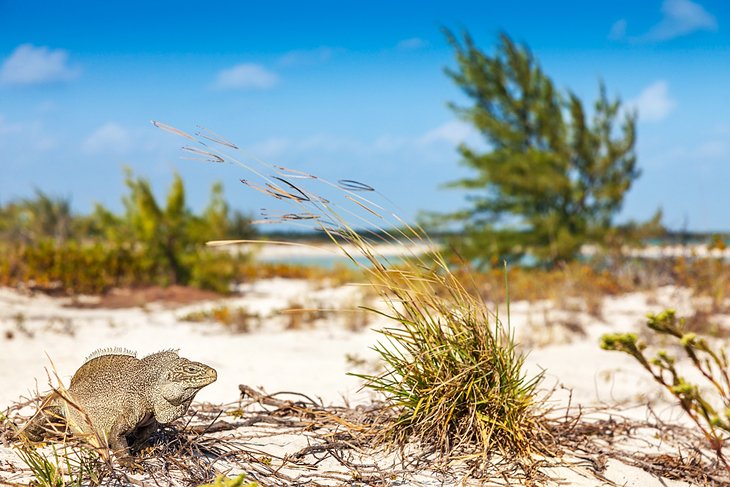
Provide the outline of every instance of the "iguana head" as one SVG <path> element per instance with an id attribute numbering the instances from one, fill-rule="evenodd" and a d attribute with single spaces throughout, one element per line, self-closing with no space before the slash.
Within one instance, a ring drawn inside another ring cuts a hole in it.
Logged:
<path id="1" fill-rule="evenodd" d="M 202 388 L 214 382 L 217 378 L 216 370 L 204 364 L 186 359 L 178 356 L 177 352 L 167 351 L 151 355 L 141 359 L 155 365 L 157 379 L 154 387 L 153 402 L 156 419 L 162 423 L 167 423 L 183 415 L 197 392 Z"/>
<path id="2" fill-rule="evenodd" d="M 216 370 L 202 363 L 191 361 L 185 358 L 179 357 L 170 366 L 163 380 L 168 383 L 179 385 L 184 392 L 183 396 L 187 396 L 188 392 L 193 395 L 203 387 L 212 383 L 217 379 L 217 374 Z M 172 398 L 167 398 L 173 402 Z"/>

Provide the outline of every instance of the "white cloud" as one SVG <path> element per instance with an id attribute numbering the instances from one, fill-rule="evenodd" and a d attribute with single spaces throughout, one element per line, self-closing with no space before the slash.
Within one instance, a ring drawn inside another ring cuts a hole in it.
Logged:
<path id="1" fill-rule="evenodd" d="M 470 125 L 464 122 L 456 120 L 452 120 L 426 132 L 417 139 L 419 144 L 423 145 L 427 145 L 441 142 L 445 142 L 455 146 L 461 143 L 475 138 L 477 134 L 476 130 Z"/>
<path id="2" fill-rule="evenodd" d="M 405 39 L 399 42 L 396 47 L 401 50 L 415 50 L 423 48 L 428 45 L 427 41 L 417 37 Z"/>
<path id="3" fill-rule="evenodd" d="M 717 30 L 717 22 L 715 17 L 704 9 L 701 5 L 690 0 L 664 0 L 661 9 L 663 16 L 659 23 L 652 28 L 644 35 L 636 39 L 640 41 L 663 41 L 686 35 L 699 30 L 713 31 Z"/>
<path id="4" fill-rule="evenodd" d="M 273 137 L 264 140 L 253 145 L 248 148 L 252 153 L 263 158 L 298 157 L 305 155 L 328 154 L 341 154 L 351 156 L 372 157 L 407 153 L 430 154 L 435 148 L 439 153 L 443 150 L 455 154 L 454 149 L 458 144 L 465 142 L 471 145 L 477 145 L 481 142 L 478 133 L 471 126 L 461 121 L 453 120 L 444 123 L 419 135 L 413 136 L 405 136 L 386 134 L 381 135 L 369 141 L 325 133 L 315 134 L 301 138 Z"/>
<path id="5" fill-rule="evenodd" d="M 127 130 L 120 125 L 114 122 L 108 122 L 98 128 L 87 137 L 82 143 L 81 148 L 84 153 L 92 155 L 107 154 L 113 154 L 118 155 L 128 152 L 132 146 L 132 138 Z"/>
<path id="6" fill-rule="evenodd" d="M 627 106 L 632 107 L 638 110 L 640 121 L 649 122 L 657 122 L 665 119 L 676 106 L 676 101 L 669 96 L 669 90 L 667 82 L 663 80 L 659 80 L 646 87 L 636 98 L 627 102 Z"/>
<path id="7" fill-rule="evenodd" d="M 271 88 L 278 83 L 279 77 L 273 72 L 258 64 L 250 63 L 242 63 L 219 72 L 214 83 L 214 88 L 224 90 L 263 89 Z"/>
<path id="8" fill-rule="evenodd" d="M 626 19 L 620 19 L 613 24 L 609 33 L 608 38 L 611 40 L 620 40 L 624 39 L 626 35 L 627 23 Z"/>
<path id="9" fill-rule="evenodd" d="M 315 65 L 324 63 L 330 60 L 338 50 L 330 47 L 322 46 L 317 48 L 308 50 L 294 50 L 284 54 L 279 60 L 278 65 L 286 67 L 308 65 Z"/>
<path id="10" fill-rule="evenodd" d="M 68 65 L 68 52 L 62 49 L 53 50 L 43 46 L 37 47 L 30 44 L 22 44 L 16 48 L 0 67 L 0 83 L 8 85 L 27 85 L 51 83 L 70 80 L 78 76 L 79 70 Z"/>

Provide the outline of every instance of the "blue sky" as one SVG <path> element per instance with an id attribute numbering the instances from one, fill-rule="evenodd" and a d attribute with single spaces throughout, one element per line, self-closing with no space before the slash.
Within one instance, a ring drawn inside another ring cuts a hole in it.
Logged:
<path id="1" fill-rule="evenodd" d="M 628 195 L 620 219 L 644 219 L 663 207 L 666 224 L 672 229 L 730 230 L 730 5 L 724 0 L 568 1 L 332 2 L 136 2 L 48 2 L 0 0 L 0 202 L 31 195 L 35 187 L 55 195 L 70 196 L 75 209 L 88 212 L 96 201 L 119 210 L 125 165 L 149 179 L 162 195 L 176 170 L 186 180 L 190 205 L 198 209 L 206 203 L 212 181 L 223 181 L 232 206 L 255 214 L 263 197 L 239 184 L 243 171 L 233 166 L 212 165 L 181 159 L 181 141 L 149 125 L 153 118 L 190 131 L 200 124 L 222 134 L 262 159 L 328 177 L 364 180 L 391 198 L 408 218 L 420 210 L 452 210 L 465 205 L 462 191 L 441 189 L 441 184 L 469 173 L 459 164 L 455 146 L 462 141 L 479 145 L 479 136 L 453 116 L 446 103 L 466 101 L 442 70 L 453 65 L 453 54 L 439 28 L 467 29 L 485 50 L 491 51 L 500 30 L 529 45 L 557 86 L 574 91 L 591 104 L 601 78 L 611 93 L 639 111 L 637 154 L 643 173 Z"/>

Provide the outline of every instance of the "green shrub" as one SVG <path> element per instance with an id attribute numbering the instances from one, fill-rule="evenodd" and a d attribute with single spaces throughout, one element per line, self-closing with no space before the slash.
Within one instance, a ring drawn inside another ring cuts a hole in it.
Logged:
<path id="1" fill-rule="evenodd" d="M 245 482 L 246 476 L 245 474 L 241 474 L 236 477 L 230 477 L 222 475 L 217 476 L 214 482 L 206 484 L 201 484 L 197 487 L 258 487 L 260 483 L 253 481 L 249 482 Z"/>
<path id="2" fill-rule="evenodd" d="M 688 379 L 679 369 L 676 356 L 664 350 L 659 350 L 652 359 L 646 355 L 646 345 L 633 333 L 605 334 L 601 340 L 601 349 L 623 352 L 633 357 L 652 377 L 656 381 L 678 400 L 679 404 L 703 434 L 721 462 L 730 472 L 730 466 L 722 451 L 723 444 L 730 438 L 730 377 L 727 370 L 730 365 L 724 348 L 715 348 L 704 338 L 686 330 L 684 319 L 677 319 L 675 310 L 667 310 L 659 314 L 648 315 L 647 326 L 655 334 L 670 338 L 684 353 L 692 366 L 700 373 L 702 384 L 699 385 Z"/>
<path id="3" fill-rule="evenodd" d="M 350 180 L 330 181 L 295 170 L 269 165 L 272 176 L 257 181 L 241 179 L 244 184 L 267 195 L 272 204 L 289 203 L 287 210 L 276 209 L 274 213 L 283 215 L 279 223 L 291 221 L 301 225 L 309 225 L 327 235 L 365 276 L 385 304 L 386 310 L 371 309 L 390 324 L 380 331 L 383 338 L 377 349 L 386 371 L 378 376 L 362 375 L 366 386 L 382 393 L 389 409 L 393 411 L 392 420 L 380 430 L 383 438 L 392 439 L 402 444 L 412 438 L 434 446 L 446 455 L 467 450 L 484 457 L 496 450 L 502 453 L 523 456 L 542 448 L 541 435 L 545 432 L 544 417 L 540 411 L 537 390 L 541 375 L 528 379 L 523 367 L 525 357 L 516 349 L 510 330 L 488 311 L 480 297 L 467 291 L 438 251 L 422 257 L 411 250 L 410 243 L 430 240 L 422 230 L 409 227 L 386 208 L 371 200 L 378 194 L 370 185 Z M 376 245 L 381 242 L 406 246 L 406 258 L 393 265 L 378 253 Z M 214 160 L 244 164 L 211 146 L 210 141 L 199 135 L 207 154 L 215 154 Z M 344 219 L 343 214 L 368 230 L 359 233 Z M 156 122 L 158 127 L 179 135 L 185 133 Z M 246 175 L 257 179 L 262 173 L 252 172 Z"/>
<path id="4" fill-rule="evenodd" d="M 117 215 L 98 204 L 89 216 L 71 215 L 68 199 L 50 197 L 38 190 L 36 199 L 10 203 L 0 208 L 0 249 L 4 258 L 0 262 L 0 284 L 13 286 L 22 283 L 32 283 L 35 288 L 73 293 L 103 293 L 114 287 L 122 287 L 177 284 L 190 285 L 223 293 L 229 292 L 233 281 L 243 276 L 239 265 L 247 259 L 207 249 L 204 244 L 208 239 L 230 237 L 232 231 L 245 232 L 244 238 L 252 235 L 245 216 L 238 212 L 231 216 L 220 183 L 212 187 L 210 203 L 199 216 L 194 214 L 185 205 L 185 189 L 181 178 L 176 175 L 163 205 L 155 199 L 150 182 L 127 171 L 126 182 L 129 192 L 124 198 L 125 213 Z"/>
<path id="5" fill-rule="evenodd" d="M 398 324 L 381 330 L 384 339 L 375 348 L 387 369 L 382 375 L 362 375 L 368 387 L 383 392 L 388 401 L 400 412 L 390 431 L 400 442 L 413 438 L 436 445 L 444 452 L 476 446 L 484 455 L 496 449 L 502 454 L 525 455 L 540 447 L 538 437 L 543 431 L 536 396 L 542 375 L 528 378 L 523 368 L 524 356 L 518 351 L 507 327 L 461 287 L 454 277 L 443 270 L 427 276 L 420 272 L 400 271 L 397 275 L 385 274 L 381 276 L 382 295 L 388 300 L 387 318 Z M 439 297 L 438 289 L 450 291 L 447 297 Z"/>
<path id="6" fill-rule="evenodd" d="M 237 273 L 238 263 L 242 258 L 236 257 L 226 253 L 212 250 L 200 249 L 196 253 L 189 256 L 190 262 L 190 277 L 187 284 L 203 289 L 211 290 L 222 294 L 226 294 L 232 291 L 232 285 L 238 277 Z"/>

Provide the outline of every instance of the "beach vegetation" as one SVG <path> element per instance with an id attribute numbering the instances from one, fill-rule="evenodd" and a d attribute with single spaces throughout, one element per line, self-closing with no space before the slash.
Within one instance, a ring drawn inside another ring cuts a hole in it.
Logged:
<path id="1" fill-rule="evenodd" d="M 600 82 L 597 100 L 589 107 L 573 92 L 561 92 L 526 45 L 515 43 L 507 34 L 501 34 L 494 53 L 490 54 L 479 48 L 468 32 L 460 39 L 447 29 L 446 38 L 455 51 L 456 67 L 445 71 L 471 102 L 467 107 L 452 104 L 452 108 L 483 138 L 484 148 L 463 142 L 458 148 L 462 164 L 471 170 L 472 175 L 450 183 L 448 187 L 467 190 L 469 205 L 466 209 L 434 217 L 434 223 L 463 226 L 464 232 L 449 242 L 462 257 L 484 267 L 499 267 L 502 261 L 519 262 L 527 255 L 531 262 L 552 267 L 576 259 L 585 243 L 602 244 L 616 227 L 613 218 L 621 208 L 625 195 L 641 173 L 635 163 L 636 113 L 610 97 L 604 84 Z"/>
<path id="2" fill-rule="evenodd" d="M 422 444 L 448 458 L 466 454 L 487 461 L 494 453 L 528 458 L 532 453 L 548 450 L 544 439 L 547 430 L 540 389 L 542 374 L 529 375 L 524 366 L 524 355 L 515 342 L 509 324 L 509 309 L 504 316 L 491 312 L 472 286 L 463 285 L 463 276 L 457 276 L 435 245 L 432 253 L 422 254 L 411 251 L 396 260 L 378 254 L 377 245 L 381 243 L 395 244 L 410 249 L 414 243 L 430 242 L 428 235 L 421 228 L 408 225 L 386 208 L 376 189 L 364 183 L 346 179 L 331 181 L 309 174 L 258 161 L 270 175 L 262 177 L 259 171 L 248 173 L 241 183 L 265 194 L 273 206 L 264 210 L 265 214 L 284 215 L 267 222 L 305 225 L 326 235 L 359 270 L 380 300 L 377 306 L 367 307 L 375 320 L 381 321 L 380 340 L 375 349 L 380 358 L 382 373 L 361 376 L 365 387 L 382 394 L 388 421 L 377 426 L 377 437 L 388 444 L 403 446 L 411 441 Z M 247 166 L 223 151 L 218 152 L 199 134 L 200 141 L 215 158 Z M 178 135 L 185 133 L 155 121 L 156 126 Z M 354 229 L 350 220 L 364 226 L 365 230 Z"/>
<path id="3" fill-rule="evenodd" d="M 190 312 L 179 317 L 180 320 L 190 322 L 218 322 L 233 333 L 247 333 L 253 330 L 255 326 L 260 320 L 259 316 L 242 307 L 232 307 L 225 305 L 219 305 L 212 308 Z"/>
<path id="4" fill-rule="evenodd" d="M 99 485 L 104 475 L 105 464 L 94 449 L 77 444 L 51 442 L 49 446 L 50 450 L 50 456 L 31 445 L 24 443 L 19 444 L 15 450 L 18 456 L 31 472 L 34 479 L 33 485 L 40 487 L 80 487 L 84 485 Z"/>
<path id="5" fill-rule="evenodd" d="M 615 333 L 603 335 L 600 347 L 606 350 L 623 352 L 635 359 L 651 376 L 660 385 L 677 400 L 678 404 L 700 431 L 724 467 L 730 472 L 730 465 L 722 449 L 730 436 L 730 375 L 728 371 L 730 364 L 725 349 L 721 346 L 714 344 L 707 338 L 687 330 L 685 320 L 678 318 L 674 310 L 669 309 L 657 314 L 649 314 L 646 324 L 647 328 L 656 335 L 669 339 L 670 345 L 680 352 L 674 353 L 666 349 L 660 349 L 652 355 L 647 352 L 647 345 L 634 333 Z M 683 369 L 687 366 L 693 368 L 695 373 L 691 375 Z"/>
<path id="6" fill-rule="evenodd" d="M 75 215 L 67 198 L 50 196 L 37 190 L 35 198 L 15 201 L 0 207 L 0 249 L 5 257 L 0 264 L 0 283 L 13 286 L 24 285 L 34 289 L 64 293 L 103 293 L 115 287 L 133 287 L 181 284 L 227 293 L 247 255 L 219 252 L 205 247 L 206 239 L 231 237 L 231 231 L 246 233 L 235 237 L 250 237 L 253 233 L 250 221 L 239 212 L 232 214 L 224 198 L 222 185 L 218 182 L 212 187 L 210 201 L 199 215 L 188 209 L 183 180 L 175 174 L 164 204 L 156 198 L 148 180 L 127 170 L 125 180 L 128 192 L 123 198 L 124 212 L 117 214 L 98 203 L 89 215 Z"/>
<path id="7" fill-rule="evenodd" d="M 232 476 L 218 475 L 212 483 L 201 484 L 197 487 L 258 487 L 260 483 L 253 481 L 246 481 L 246 474 L 240 474 L 240 475 L 233 477 Z"/>

